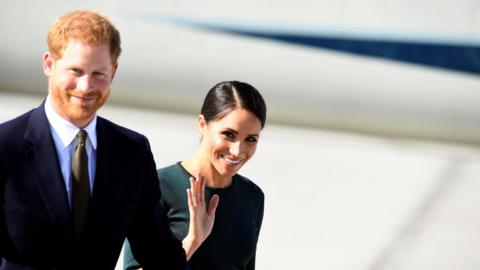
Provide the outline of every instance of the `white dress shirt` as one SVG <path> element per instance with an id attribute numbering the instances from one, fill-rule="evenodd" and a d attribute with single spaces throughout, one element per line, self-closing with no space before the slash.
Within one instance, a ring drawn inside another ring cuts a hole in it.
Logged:
<path id="1" fill-rule="evenodd" d="M 71 207 L 72 187 L 72 155 L 77 143 L 75 138 L 80 129 L 59 115 L 52 107 L 52 99 L 48 94 L 45 104 L 45 110 L 48 121 L 49 121 L 51 133 L 53 138 L 60 166 L 68 196 Z M 96 160 L 97 138 L 96 129 L 97 115 L 95 115 L 91 122 L 83 129 L 87 132 L 86 149 L 88 160 L 88 165 L 90 185 L 90 191 L 93 192 L 94 181 L 96 168 Z"/>

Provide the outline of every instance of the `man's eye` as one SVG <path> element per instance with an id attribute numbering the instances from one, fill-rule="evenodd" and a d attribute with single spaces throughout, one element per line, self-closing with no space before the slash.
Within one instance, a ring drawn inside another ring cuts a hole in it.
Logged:
<path id="1" fill-rule="evenodd" d="M 71 68 L 70 71 L 74 74 L 80 74 L 81 72 L 79 69 L 75 68 Z"/>
<path id="2" fill-rule="evenodd" d="M 100 72 L 94 72 L 93 75 L 98 78 L 105 78 L 106 75 L 104 73 Z"/>

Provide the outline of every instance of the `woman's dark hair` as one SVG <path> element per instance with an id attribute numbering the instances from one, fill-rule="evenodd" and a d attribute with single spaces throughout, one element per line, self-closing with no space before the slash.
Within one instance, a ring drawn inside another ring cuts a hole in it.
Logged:
<path id="1" fill-rule="evenodd" d="M 201 111 L 201 113 L 204 117 L 207 123 L 212 120 L 220 119 L 230 112 L 238 108 L 242 108 L 247 110 L 255 115 L 260 120 L 262 129 L 264 127 L 266 120 L 266 105 L 262 96 L 254 87 L 247 83 L 236 81 L 225 81 L 217 84 L 209 90 L 205 98 Z"/>

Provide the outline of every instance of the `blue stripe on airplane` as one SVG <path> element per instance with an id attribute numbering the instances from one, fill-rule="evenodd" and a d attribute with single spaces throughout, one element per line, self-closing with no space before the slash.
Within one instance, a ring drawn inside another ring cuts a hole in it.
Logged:
<path id="1" fill-rule="evenodd" d="M 397 37 L 381 38 L 386 35 L 371 33 L 359 33 L 302 27 L 268 25 L 262 24 L 221 22 L 178 17 L 155 14 L 139 14 L 138 18 L 155 21 L 168 21 L 172 23 L 212 31 L 218 31 L 231 34 L 272 40 L 307 46 L 372 57 L 376 57 L 461 72 L 480 75 L 480 42 L 468 40 L 450 40 L 424 36 L 410 37 Z"/>
<path id="2" fill-rule="evenodd" d="M 366 56 L 376 57 L 440 68 L 469 73 L 480 74 L 480 47 L 469 45 L 458 45 L 431 43 L 419 43 L 399 41 L 365 40 L 341 37 L 341 38 L 315 36 L 309 35 L 303 35 L 258 33 L 251 31 L 242 31 L 221 29 L 222 31 L 234 34 L 281 41 L 299 45 L 303 45 L 349 53 Z"/>

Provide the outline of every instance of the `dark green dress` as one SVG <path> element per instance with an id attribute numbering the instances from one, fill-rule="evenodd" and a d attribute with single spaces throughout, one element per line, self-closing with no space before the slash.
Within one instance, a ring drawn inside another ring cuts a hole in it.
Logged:
<path id="1" fill-rule="evenodd" d="M 206 201 L 209 202 L 212 195 L 219 194 L 220 200 L 216 212 L 215 222 L 211 234 L 193 255 L 189 261 L 190 269 L 195 270 L 234 270 L 255 269 L 255 260 L 256 246 L 263 218 L 264 202 L 264 195 L 260 188 L 248 179 L 236 173 L 233 178 L 232 185 L 226 188 L 206 188 Z M 179 162 L 168 167 L 158 170 L 158 175 L 162 197 L 161 202 L 167 213 L 172 232 L 180 241 L 188 234 L 189 214 L 186 189 L 190 187 L 189 179 L 191 176 Z M 139 267 L 132 254 L 127 243 L 125 247 L 124 269 L 135 269 Z"/>

